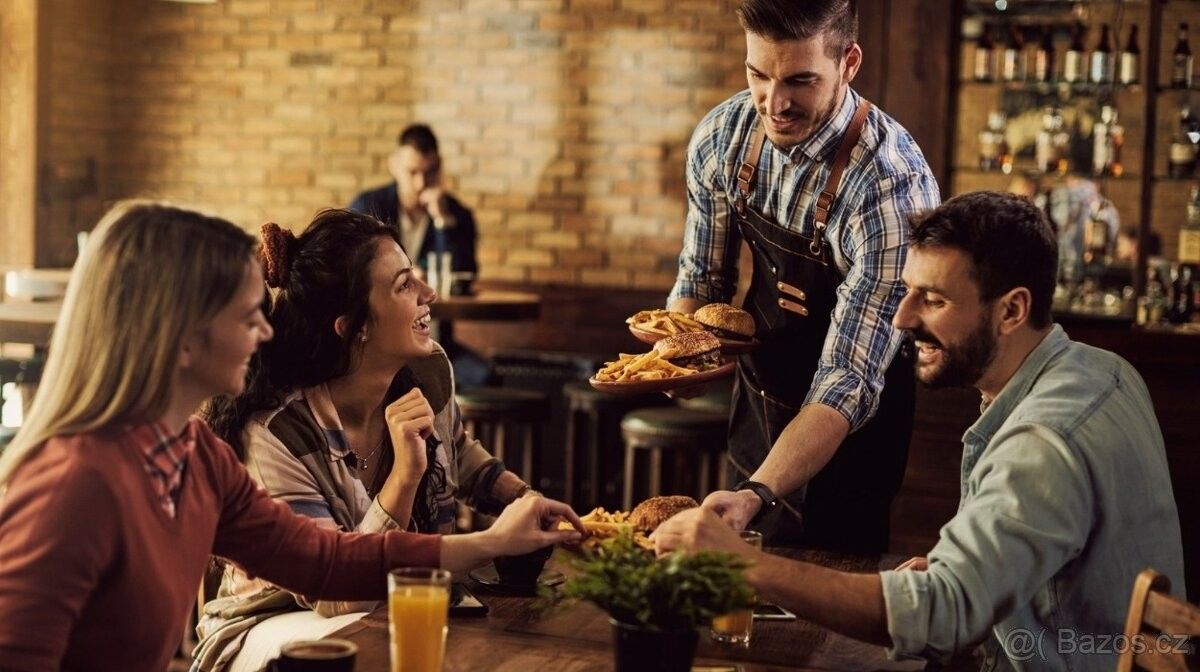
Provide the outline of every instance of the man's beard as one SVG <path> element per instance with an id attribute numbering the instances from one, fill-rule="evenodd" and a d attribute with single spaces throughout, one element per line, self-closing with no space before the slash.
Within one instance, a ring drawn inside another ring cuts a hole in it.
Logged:
<path id="1" fill-rule="evenodd" d="M 924 385 L 932 389 L 951 387 L 972 387 L 979 381 L 996 356 L 997 340 L 993 333 L 992 319 L 990 315 L 959 345 L 946 346 L 922 329 L 915 329 L 911 333 L 914 340 L 932 344 L 940 348 L 941 362 L 930 369 L 922 370 L 919 357 L 914 365 L 917 378 Z"/>

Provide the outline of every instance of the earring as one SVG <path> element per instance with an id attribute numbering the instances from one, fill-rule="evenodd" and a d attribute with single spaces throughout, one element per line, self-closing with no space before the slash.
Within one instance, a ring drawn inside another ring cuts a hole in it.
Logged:
<path id="1" fill-rule="evenodd" d="M 366 333 L 362 332 L 360 335 L 360 341 L 363 343 L 367 342 L 368 338 Z"/>

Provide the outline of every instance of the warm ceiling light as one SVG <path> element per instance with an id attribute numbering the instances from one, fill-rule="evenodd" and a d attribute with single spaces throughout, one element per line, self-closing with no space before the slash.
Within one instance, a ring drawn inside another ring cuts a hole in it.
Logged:
<path id="1" fill-rule="evenodd" d="M 162 0 L 168 2 L 185 3 L 192 4 L 216 4 L 218 0 Z"/>

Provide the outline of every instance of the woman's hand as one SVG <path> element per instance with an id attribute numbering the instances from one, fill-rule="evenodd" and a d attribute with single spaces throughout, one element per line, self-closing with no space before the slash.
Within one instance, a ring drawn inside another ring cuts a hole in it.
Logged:
<path id="1" fill-rule="evenodd" d="M 434 414 L 430 405 L 419 389 L 414 388 L 387 406 L 384 412 L 386 426 L 392 442 L 394 454 L 393 476 L 406 483 L 414 483 L 420 480 L 427 467 L 426 446 L 426 439 L 433 431 Z"/>
<path id="2" fill-rule="evenodd" d="M 556 543 L 573 543 L 582 539 L 584 528 L 579 518 L 568 505 L 539 495 L 533 495 L 519 498 L 507 506 L 486 533 L 491 536 L 495 555 L 518 555 L 528 553 Z M 558 529 L 560 521 L 568 521 L 574 529 Z"/>

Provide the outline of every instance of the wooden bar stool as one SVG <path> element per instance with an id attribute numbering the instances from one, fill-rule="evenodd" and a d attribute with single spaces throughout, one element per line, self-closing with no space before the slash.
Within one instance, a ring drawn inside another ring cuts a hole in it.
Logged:
<path id="1" fill-rule="evenodd" d="M 504 462 L 527 482 L 537 488 L 541 487 L 539 480 L 541 465 L 540 443 L 542 426 L 548 417 L 548 399 L 546 393 L 527 389 L 496 387 L 481 387 L 458 391 L 456 399 L 461 410 L 466 431 L 482 441 L 486 449 Z"/>
<path id="2" fill-rule="evenodd" d="M 565 501 L 581 512 L 600 505 L 611 509 L 620 506 L 623 447 L 620 432 L 620 420 L 627 412 L 640 408 L 663 406 L 671 402 L 662 394 L 634 395 L 616 395 L 596 390 L 584 382 L 573 381 L 566 384 L 563 389 L 567 407 L 565 467 Z"/>
<path id="3" fill-rule="evenodd" d="M 645 472 L 646 497 L 659 495 L 667 487 L 671 488 L 670 494 L 692 494 L 699 501 L 712 490 L 724 487 L 723 461 L 727 450 L 727 437 L 728 414 L 724 412 L 671 407 L 635 410 L 622 419 L 621 426 L 626 445 L 623 506 L 627 511 L 633 507 L 639 453 L 646 453 L 648 465 Z M 670 470 L 664 472 L 664 452 L 671 460 Z M 672 475 L 669 482 L 664 484 L 664 473 Z"/>

